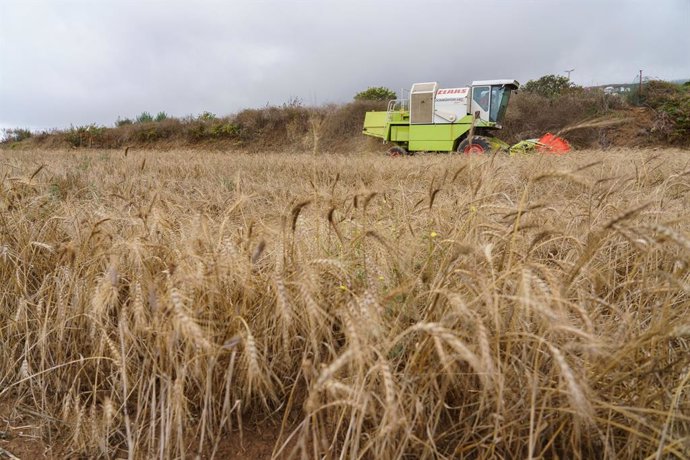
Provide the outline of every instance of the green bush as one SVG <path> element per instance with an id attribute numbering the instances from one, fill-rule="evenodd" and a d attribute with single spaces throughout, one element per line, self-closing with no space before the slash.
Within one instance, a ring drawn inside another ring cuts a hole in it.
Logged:
<path id="1" fill-rule="evenodd" d="M 207 132 L 211 137 L 216 138 L 230 138 L 234 137 L 238 135 L 240 131 L 240 127 L 232 123 L 228 122 L 220 122 L 212 124 L 208 127 Z"/>
<path id="2" fill-rule="evenodd" d="M 680 85 L 669 82 L 658 80 L 651 80 L 643 84 L 641 93 L 637 99 L 640 105 L 644 105 L 656 109 L 662 106 L 662 105 L 670 100 L 675 99 L 684 93 L 684 88 Z M 637 87 L 634 92 L 640 92 Z"/>
<path id="3" fill-rule="evenodd" d="M 638 87 L 634 88 L 629 98 L 631 103 L 653 109 L 655 115 L 653 131 L 664 140 L 673 143 L 690 145 L 690 87 L 689 82 L 679 84 L 658 80 L 649 80 L 643 83 L 641 93 Z"/>
<path id="4" fill-rule="evenodd" d="M 124 118 L 122 119 L 118 117 L 118 118 L 115 123 L 115 125 L 116 127 L 120 127 L 130 125 L 131 125 L 135 122 L 132 119 L 128 118 Z"/>
<path id="5" fill-rule="evenodd" d="M 106 127 L 93 124 L 78 126 L 77 127 L 71 126 L 69 130 L 65 133 L 65 138 L 69 145 L 76 148 L 81 147 L 103 147 L 104 134 L 106 133 Z"/>
<path id="6" fill-rule="evenodd" d="M 136 132 L 136 138 L 139 142 L 146 143 L 150 143 L 155 141 L 160 138 L 158 130 L 154 127 L 143 129 Z"/>
<path id="7" fill-rule="evenodd" d="M 196 143 L 202 141 L 205 137 L 205 127 L 203 123 L 195 122 L 186 123 L 185 128 L 185 134 L 188 141 L 192 143 Z"/>
<path id="8" fill-rule="evenodd" d="M 151 144 L 160 141 L 173 139 L 181 136 L 185 125 L 175 118 L 169 118 L 155 123 L 136 125 L 132 129 L 127 132 L 123 133 L 123 138 L 121 143 L 127 144 L 131 141 L 146 144 Z"/>
<path id="9" fill-rule="evenodd" d="M 136 122 L 139 123 L 146 123 L 154 121 L 152 116 L 149 112 L 145 111 L 144 111 L 136 118 Z"/>
<path id="10" fill-rule="evenodd" d="M 668 137 L 671 142 L 677 142 L 686 144 L 690 143 L 690 94 L 686 93 L 664 103 L 660 108 L 661 112 L 667 115 L 672 123 L 672 127 L 668 131 Z"/>
<path id="11" fill-rule="evenodd" d="M 575 85 L 566 77 L 552 74 L 543 76 L 537 80 L 530 80 L 521 87 L 521 91 L 537 94 L 544 97 L 553 98 L 561 95 L 572 89 L 579 88 Z"/>
<path id="12" fill-rule="evenodd" d="M 213 121 L 217 119 L 216 115 L 210 112 L 206 111 L 205 111 L 197 117 L 197 120 L 202 121 Z"/>
<path id="13" fill-rule="evenodd" d="M 169 118 L 169 117 L 164 111 L 160 111 L 156 116 L 154 120 L 154 121 L 159 122 L 163 121 Z"/>
<path id="14" fill-rule="evenodd" d="M 392 100 L 397 98 L 396 93 L 390 89 L 385 87 L 369 87 L 368 89 L 360 92 L 355 95 L 354 98 L 355 101 L 387 101 Z"/>
<path id="15" fill-rule="evenodd" d="M 658 114 L 657 119 L 657 129 L 666 135 L 668 141 L 675 143 L 690 144 L 690 87 L 688 86 L 658 81 L 651 81 L 646 85 L 644 85 L 641 100 L 643 103 L 656 110 Z"/>
<path id="16" fill-rule="evenodd" d="M 4 138 L 3 143 L 9 143 L 20 142 L 24 140 L 32 137 L 33 135 L 31 131 L 27 129 L 17 128 L 12 129 L 3 129 L 4 134 Z"/>

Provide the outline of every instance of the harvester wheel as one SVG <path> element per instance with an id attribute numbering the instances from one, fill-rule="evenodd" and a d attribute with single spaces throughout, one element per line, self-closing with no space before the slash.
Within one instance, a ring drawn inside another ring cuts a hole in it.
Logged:
<path id="1" fill-rule="evenodd" d="M 410 155 L 410 153 L 400 146 L 392 146 L 388 151 L 388 156 L 395 157 L 401 156 Z"/>
<path id="2" fill-rule="evenodd" d="M 490 142 L 485 138 L 481 136 L 473 136 L 471 145 L 468 138 L 467 138 L 460 142 L 457 149 L 457 153 L 463 153 L 467 155 L 480 155 L 489 152 L 491 149 Z"/>

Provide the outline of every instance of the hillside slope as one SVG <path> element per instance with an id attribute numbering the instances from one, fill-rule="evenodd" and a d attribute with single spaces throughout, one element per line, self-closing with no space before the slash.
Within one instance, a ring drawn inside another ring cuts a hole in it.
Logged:
<path id="1" fill-rule="evenodd" d="M 10 130 L 6 139 L 1 145 L 6 148 L 71 148 L 124 149 L 128 147 L 165 149 L 176 148 L 195 148 L 224 150 L 297 152 L 308 151 L 342 152 L 365 149 L 374 150 L 379 148 L 375 140 L 368 142 L 361 133 L 364 114 L 371 110 L 385 110 L 385 102 L 357 101 L 348 104 L 317 107 L 306 107 L 297 102 L 258 109 L 247 109 L 233 115 L 220 118 L 206 112 L 198 117 L 170 118 L 160 121 L 119 123 L 114 127 L 91 125 L 72 127 L 66 130 L 32 133 L 25 130 Z M 565 138 L 576 148 L 593 148 L 655 146 L 690 146 L 690 88 L 665 82 L 651 82 L 646 85 L 639 104 L 634 106 L 621 96 L 604 94 L 601 90 L 571 90 L 553 99 L 526 92 L 516 94 L 509 106 L 503 130 L 496 135 L 511 144 L 530 138 L 537 138 L 548 132 L 566 132 Z M 613 121 L 611 125 L 587 124 L 592 119 Z"/>

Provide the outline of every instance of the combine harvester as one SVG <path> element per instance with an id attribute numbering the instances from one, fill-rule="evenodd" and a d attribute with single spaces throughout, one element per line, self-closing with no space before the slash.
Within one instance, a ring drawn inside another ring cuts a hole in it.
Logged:
<path id="1" fill-rule="evenodd" d="M 366 113 L 364 123 L 363 134 L 382 139 L 384 143 L 394 143 L 387 153 L 394 156 L 422 151 L 431 152 L 457 152 L 467 154 L 480 154 L 502 150 L 510 151 L 510 146 L 492 135 L 495 130 L 501 129 L 511 94 L 518 89 L 519 83 L 515 80 L 473 81 L 470 87 L 440 89 L 437 82 L 417 83 L 412 85 L 409 99 L 398 99 L 390 101 L 386 111 L 375 111 Z M 570 149 L 565 141 L 551 135 L 549 146 L 536 139 L 537 149 L 545 147 L 549 151 L 566 151 Z"/>

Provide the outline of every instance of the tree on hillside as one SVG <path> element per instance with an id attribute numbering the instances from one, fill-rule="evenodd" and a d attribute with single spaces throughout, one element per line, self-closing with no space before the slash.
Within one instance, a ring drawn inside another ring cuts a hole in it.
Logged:
<path id="1" fill-rule="evenodd" d="M 148 123 L 154 121 L 153 117 L 149 112 L 145 111 L 144 111 L 136 118 L 136 122 L 139 123 Z"/>
<path id="2" fill-rule="evenodd" d="M 543 76 L 537 80 L 530 80 L 520 88 L 524 91 L 538 94 L 545 97 L 552 98 L 561 94 L 565 91 L 576 87 L 567 77 L 555 75 L 552 74 Z"/>
<path id="3" fill-rule="evenodd" d="M 358 93 L 354 96 L 354 100 L 359 101 L 388 101 L 397 98 L 396 93 L 390 89 L 385 87 L 370 87 L 366 90 L 362 91 Z"/>

